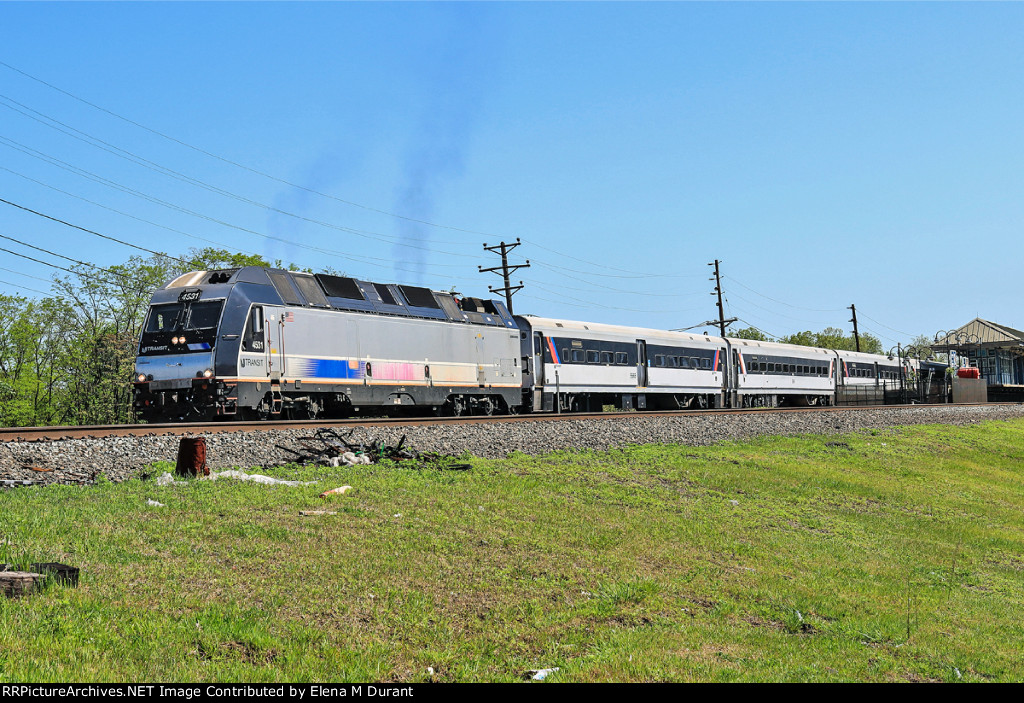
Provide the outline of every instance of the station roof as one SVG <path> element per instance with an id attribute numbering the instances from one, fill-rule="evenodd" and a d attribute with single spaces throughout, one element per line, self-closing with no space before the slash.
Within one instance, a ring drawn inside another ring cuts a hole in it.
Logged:
<path id="1" fill-rule="evenodd" d="M 963 350 L 973 348 L 999 349 L 1006 348 L 1024 355 L 1024 331 L 979 318 L 976 318 L 961 327 L 948 331 L 944 337 L 938 337 L 935 344 L 930 347 L 935 351 Z"/>

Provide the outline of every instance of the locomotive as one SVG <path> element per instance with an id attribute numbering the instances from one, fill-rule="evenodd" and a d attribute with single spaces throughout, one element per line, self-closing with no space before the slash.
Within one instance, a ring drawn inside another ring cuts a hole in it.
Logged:
<path id="1" fill-rule="evenodd" d="M 155 291 L 141 334 L 135 367 L 134 410 L 147 423 L 191 419 L 309 419 L 370 414 L 480 415 L 595 410 L 611 405 L 622 410 L 828 405 L 854 392 L 880 403 L 885 389 L 895 387 L 903 373 L 938 373 L 939 366 L 908 360 L 905 367 L 885 356 L 669 331 L 512 315 L 501 301 L 465 297 L 415 286 L 376 283 L 347 277 L 256 267 L 182 274 Z"/>

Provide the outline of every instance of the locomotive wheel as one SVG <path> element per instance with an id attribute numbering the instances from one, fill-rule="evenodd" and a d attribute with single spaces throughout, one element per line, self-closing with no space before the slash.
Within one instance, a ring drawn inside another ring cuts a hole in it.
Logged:
<path id="1" fill-rule="evenodd" d="M 461 396 L 454 396 L 451 401 L 451 415 L 457 417 L 463 416 L 466 412 L 466 404 L 464 400 Z"/>

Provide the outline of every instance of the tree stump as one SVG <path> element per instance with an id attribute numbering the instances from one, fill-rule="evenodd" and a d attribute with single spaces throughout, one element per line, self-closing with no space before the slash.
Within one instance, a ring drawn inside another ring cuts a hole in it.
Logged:
<path id="1" fill-rule="evenodd" d="M 29 569 L 33 572 L 41 573 L 52 578 L 57 583 L 72 586 L 78 586 L 80 568 L 60 563 L 53 562 L 51 563 L 33 563 L 29 565 Z"/>
<path id="2" fill-rule="evenodd" d="M 206 438 L 184 438 L 180 440 L 175 473 L 186 477 L 209 476 L 210 472 L 206 462 Z"/>
<path id="3" fill-rule="evenodd" d="M 0 593 L 9 598 L 16 598 L 38 589 L 45 577 L 41 574 L 29 572 L 11 571 L 4 571 L 0 573 Z"/>

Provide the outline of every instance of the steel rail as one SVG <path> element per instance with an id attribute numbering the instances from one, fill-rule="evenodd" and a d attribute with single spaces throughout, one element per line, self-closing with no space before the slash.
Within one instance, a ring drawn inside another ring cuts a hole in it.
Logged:
<path id="1" fill-rule="evenodd" d="M 402 417 L 226 422 L 138 424 L 127 425 L 67 426 L 0 428 L 0 443 L 123 436 L 175 436 L 222 433 L 300 429 L 315 429 L 325 427 L 363 427 L 408 426 L 582 420 L 617 420 L 635 418 L 646 418 L 785 413 L 855 412 L 888 409 L 900 411 L 918 409 L 1014 406 L 1023 404 L 1014 402 L 995 403 L 926 404 L 894 405 L 714 409 L 662 411 L 602 412 L 445 417 Z"/>

